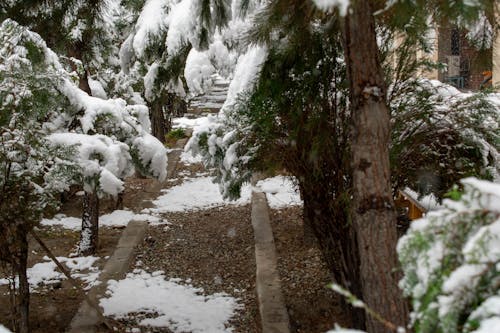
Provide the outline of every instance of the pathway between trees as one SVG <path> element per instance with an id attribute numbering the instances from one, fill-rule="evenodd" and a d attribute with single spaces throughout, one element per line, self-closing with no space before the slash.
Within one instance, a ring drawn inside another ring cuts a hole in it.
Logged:
<path id="1" fill-rule="evenodd" d="M 211 182 L 209 171 L 205 170 L 199 161 L 181 150 L 187 140 L 181 140 L 169 154 L 169 178 L 162 184 L 147 179 L 133 178 L 128 181 L 124 204 L 128 208 L 101 216 L 101 240 L 105 240 L 96 258 L 74 258 L 72 269 L 74 276 L 86 281 L 87 289 L 95 286 L 106 260 L 112 253 L 120 234 L 116 228 L 135 220 L 148 224 L 143 239 L 136 248 L 126 276 L 119 277 L 119 272 L 112 272 L 110 281 L 106 284 L 97 285 L 94 289 L 105 295 L 98 300 L 106 315 L 120 332 L 262 332 L 256 293 L 256 273 L 254 239 L 251 221 L 250 186 L 244 187 L 241 200 L 224 203 L 216 185 Z M 290 181 L 282 177 L 274 177 L 257 184 L 266 192 L 271 208 L 271 217 L 279 256 L 278 265 L 293 332 L 324 332 L 343 319 L 338 317 L 337 298 L 325 287 L 330 279 L 316 249 L 303 245 L 299 200 Z M 35 324 L 34 332 L 47 332 L 47 324 L 41 316 L 56 323 L 51 331 L 65 330 L 76 311 L 76 306 L 82 303 L 81 296 L 68 297 L 73 291 L 47 260 L 40 256 L 32 258 L 32 265 L 47 264 L 45 272 L 31 272 L 39 277 L 33 288 L 39 291 L 34 297 L 37 308 L 31 313 Z M 58 256 L 70 257 L 71 241 L 61 248 L 59 238 L 71 232 L 77 234 L 80 218 L 58 215 L 53 219 L 44 221 L 43 233 Z M 191 127 L 204 119 L 177 119 L 177 125 Z M 75 199 L 73 212 L 78 211 L 79 201 Z M 0 314 L 0 322 L 8 324 L 8 320 Z M 54 309 L 50 313 L 44 312 L 44 306 Z M 65 210 L 69 215 L 72 210 L 70 204 Z M 118 245 L 118 254 L 123 253 L 122 245 Z M 63 309 L 69 313 L 65 316 L 60 314 Z M 52 295 L 58 291 L 57 301 Z"/>

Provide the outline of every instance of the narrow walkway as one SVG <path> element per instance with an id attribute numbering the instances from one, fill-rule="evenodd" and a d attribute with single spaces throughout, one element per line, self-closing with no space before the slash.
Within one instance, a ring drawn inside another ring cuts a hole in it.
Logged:
<path id="1" fill-rule="evenodd" d="M 181 149 L 188 140 L 183 138 L 169 154 L 168 179 L 163 183 L 151 184 L 147 190 L 146 201 L 140 205 L 150 213 L 159 214 L 168 221 L 168 225 L 149 225 L 145 222 L 134 221 L 127 226 L 113 255 L 108 261 L 100 278 L 101 283 L 89 292 L 90 297 L 101 305 L 106 315 L 120 319 L 120 330 L 139 332 L 141 327 L 154 326 L 156 332 L 172 332 L 182 327 L 182 331 L 193 332 L 225 333 L 230 327 L 233 332 L 288 333 L 290 324 L 282 294 L 277 266 L 276 250 L 274 244 L 265 193 L 259 192 L 250 193 L 250 188 L 244 191 L 242 200 L 235 203 L 224 203 L 220 197 L 217 186 L 211 183 L 209 175 L 199 163 L 182 160 L 183 154 Z M 84 302 L 72 322 L 70 332 L 95 332 L 100 320 L 92 308 Z"/>

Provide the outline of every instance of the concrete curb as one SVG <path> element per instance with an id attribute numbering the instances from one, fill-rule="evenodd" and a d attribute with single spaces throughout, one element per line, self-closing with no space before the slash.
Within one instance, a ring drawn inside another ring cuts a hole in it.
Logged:
<path id="1" fill-rule="evenodd" d="M 102 272 L 99 277 L 100 284 L 94 287 L 89 291 L 88 295 L 94 302 L 98 304 L 98 300 L 103 296 L 107 288 L 107 282 L 112 279 L 118 280 L 124 277 L 127 272 L 134 257 L 134 248 L 143 240 L 147 226 L 147 222 L 141 221 L 132 221 L 127 226 L 123 232 L 116 248 L 113 254 L 108 260 Z M 100 324 L 100 320 L 95 310 L 84 300 L 73 318 L 70 325 L 69 333 L 94 333 L 96 330 L 96 326 Z"/>
<path id="2" fill-rule="evenodd" d="M 276 250 L 269 215 L 269 210 L 265 193 L 252 191 L 252 209 L 251 218 L 254 231 L 256 262 L 256 284 L 258 303 L 261 319 L 263 333 L 290 333 L 290 325 L 288 313 L 285 306 L 284 299 L 281 288 L 281 283 L 277 266 L 277 259 Z"/>

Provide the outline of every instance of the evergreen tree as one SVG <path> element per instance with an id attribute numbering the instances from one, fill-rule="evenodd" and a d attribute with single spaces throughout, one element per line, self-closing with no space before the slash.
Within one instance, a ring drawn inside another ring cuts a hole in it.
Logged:
<path id="1" fill-rule="evenodd" d="M 41 39 L 24 31 L 13 21 L 7 20 L 0 25 L 0 42 L 2 46 L 0 50 L 0 98 L 2 102 L 0 109 L 0 211 L 0 261 L 10 266 L 14 275 L 19 276 L 11 292 L 15 293 L 17 288 L 16 320 L 13 324 L 17 332 L 29 333 L 29 286 L 27 276 L 28 240 L 27 235 L 40 222 L 42 215 L 48 208 L 58 206 L 57 194 L 68 187 L 79 170 L 78 166 L 70 160 L 71 150 L 54 148 L 46 138 L 42 123 L 64 105 L 57 96 L 52 95 L 53 82 L 58 78 L 47 73 L 44 55 L 38 48 Z M 18 41 L 23 40 L 24 44 Z"/>
<path id="2" fill-rule="evenodd" d="M 120 99 L 105 100 L 90 96 L 76 86 L 73 80 L 77 79 L 65 70 L 57 55 L 48 48 L 40 36 L 10 20 L 6 20 L 6 31 L 10 33 L 15 32 L 23 37 L 11 41 L 11 46 L 3 49 L 6 58 L 23 55 L 22 50 L 30 50 L 45 67 L 39 67 L 32 74 L 34 79 L 38 75 L 46 78 L 44 99 L 38 101 L 45 110 L 50 105 L 55 105 L 54 110 L 43 119 L 43 127 L 52 143 L 60 147 L 75 145 L 75 154 L 71 157 L 81 166 L 80 181 L 86 193 L 82 223 L 82 234 L 79 252 L 85 254 L 95 253 L 97 244 L 98 212 L 98 198 L 105 194 L 116 196 L 123 190 L 123 178 L 131 174 L 135 168 L 148 175 L 161 179 L 166 177 L 166 151 L 162 144 L 149 134 L 150 124 L 145 106 L 137 105 L 127 105 L 125 101 Z M 15 81 L 5 81 L 7 93 L 14 95 L 19 87 L 23 88 L 22 77 Z M 37 105 L 27 105 L 29 110 Z M 6 68 L 6 74 L 11 70 Z"/>

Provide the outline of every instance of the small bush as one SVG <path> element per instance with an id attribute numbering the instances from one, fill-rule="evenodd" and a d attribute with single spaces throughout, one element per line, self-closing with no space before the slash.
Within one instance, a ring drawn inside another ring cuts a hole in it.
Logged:
<path id="1" fill-rule="evenodd" d="M 186 129 L 180 128 L 175 128 L 177 129 L 173 129 L 165 135 L 165 142 L 166 146 L 170 147 L 174 145 L 175 145 L 176 141 L 180 139 L 188 137 L 187 136 L 185 130 Z"/>

